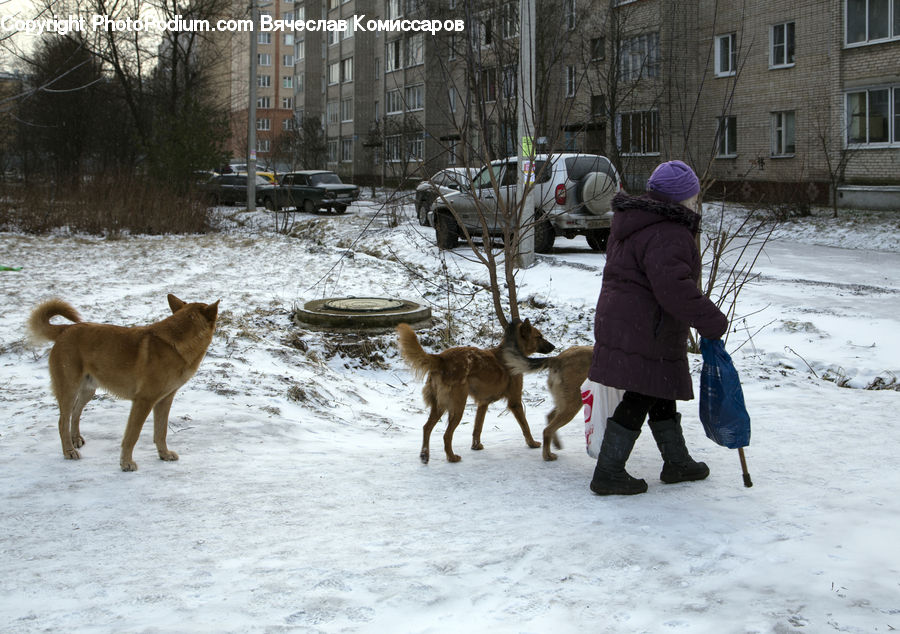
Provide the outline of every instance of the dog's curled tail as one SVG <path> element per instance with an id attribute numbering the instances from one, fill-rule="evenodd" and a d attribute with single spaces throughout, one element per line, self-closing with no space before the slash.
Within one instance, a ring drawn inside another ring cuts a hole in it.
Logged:
<path id="1" fill-rule="evenodd" d="M 41 304 L 33 310 L 28 322 L 28 329 L 31 341 L 35 343 L 40 343 L 48 341 L 54 341 L 72 324 L 56 325 L 50 323 L 50 319 L 55 316 L 61 316 L 72 322 L 77 323 L 82 321 L 78 312 L 68 303 L 60 299 L 51 299 Z"/>
<path id="2" fill-rule="evenodd" d="M 540 371 L 549 368 L 551 363 L 556 357 L 547 357 L 533 358 L 525 356 L 522 352 L 518 344 L 517 333 L 517 325 L 519 320 L 515 319 L 507 326 L 500 352 L 503 362 L 511 373 L 515 375 L 530 373 Z"/>
<path id="3" fill-rule="evenodd" d="M 423 378 L 427 373 L 438 368 L 440 363 L 439 357 L 428 353 L 423 349 L 413 329 L 407 323 L 401 323 L 396 328 L 401 355 L 407 363 L 414 371 L 415 375 L 419 379 Z"/>

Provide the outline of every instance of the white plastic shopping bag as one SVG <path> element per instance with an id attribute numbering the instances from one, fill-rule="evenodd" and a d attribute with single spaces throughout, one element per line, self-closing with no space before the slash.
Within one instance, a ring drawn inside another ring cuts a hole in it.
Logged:
<path id="1" fill-rule="evenodd" d="M 588 379 L 581 385 L 581 397 L 584 404 L 585 432 L 587 453 L 594 458 L 598 457 L 601 444 L 605 430 L 607 419 L 611 417 L 623 397 L 624 391 L 614 388 L 608 387 Z"/>

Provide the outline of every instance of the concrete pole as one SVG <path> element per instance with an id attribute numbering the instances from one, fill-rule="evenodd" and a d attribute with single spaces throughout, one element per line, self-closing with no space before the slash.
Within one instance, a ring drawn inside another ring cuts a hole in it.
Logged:
<path id="1" fill-rule="evenodd" d="M 517 151 L 518 162 L 517 199 L 520 218 L 519 226 L 527 229 L 521 234 L 516 264 L 518 268 L 528 268 L 535 263 L 534 246 L 534 204 L 531 184 L 534 182 L 534 128 L 533 117 L 535 64 L 534 59 L 535 33 L 535 0 L 519 0 L 519 30 L 520 34 L 517 108 L 518 112 Z"/>
<path id="2" fill-rule="evenodd" d="M 258 36 L 256 29 L 259 22 L 258 16 L 259 12 L 257 0 L 250 0 L 250 17 L 254 28 L 250 32 L 249 73 L 248 134 L 247 179 L 247 209 L 254 212 L 256 208 L 255 194 L 256 170 L 256 143 L 257 89 L 257 68 Z"/>

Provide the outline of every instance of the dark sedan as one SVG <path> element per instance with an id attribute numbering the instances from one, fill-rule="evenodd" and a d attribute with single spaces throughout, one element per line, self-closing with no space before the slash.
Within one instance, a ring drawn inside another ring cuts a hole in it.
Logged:
<path id="1" fill-rule="evenodd" d="M 203 185 L 203 189 L 214 204 L 227 205 L 238 205 L 245 204 L 247 200 L 247 175 L 222 174 L 214 176 Z M 263 206 L 270 210 L 276 209 L 278 198 L 275 185 L 262 176 L 256 176 L 255 187 L 255 196 L 257 205 Z"/>
<path id="2" fill-rule="evenodd" d="M 338 213 L 344 213 L 349 205 L 359 197 L 360 189 L 357 185 L 343 183 L 338 175 L 334 172 L 321 170 L 309 170 L 285 174 L 281 180 L 279 193 L 281 206 L 288 207 L 292 206 L 311 214 L 320 208 Z"/>

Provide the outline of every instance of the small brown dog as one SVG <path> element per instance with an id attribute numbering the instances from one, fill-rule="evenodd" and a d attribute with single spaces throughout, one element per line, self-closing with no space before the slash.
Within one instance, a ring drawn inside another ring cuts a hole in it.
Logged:
<path id="1" fill-rule="evenodd" d="M 547 424 L 543 431 L 543 459 L 549 461 L 556 460 L 557 456 L 550 449 L 551 442 L 557 449 L 562 447 L 556 432 L 571 421 L 583 407 L 580 388 L 588 376 L 593 350 L 593 346 L 574 346 L 553 357 L 537 358 L 529 358 L 523 348 L 519 347 L 515 339 L 506 339 L 501 353 L 504 362 L 512 373 L 520 374 L 548 370 L 548 388 L 554 401 L 554 408 L 547 414 Z"/>
<path id="2" fill-rule="evenodd" d="M 444 449 L 449 462 L 458 462 L 461 458 L 452 451 L 453 433 L 461 421 L 468 396 L 472 396 L 477 405 L 472 447 L 473 451 L 483 449 L 481 434 L 488 405 L 502 398 L 506 399 L 509 408 L 518 422 L 529 447 L 536 448 L 541 445 L 532 438 L 522 403 L 523 375 L 512 375 L 500 358 L 501 347 L 485 350 L 469 346 L 450 348 L 438 354 L 429 354 L 421 346 L 415 333 L 408 324 L 400 324 L 397 329 L 401 354 L 419 378 L 428 375 L 422 396 L 431 410 L 423 429 L 423 444 L 420 455 L 423 464 L 429 462 L 429 436 L 444 412 L 448 410 L 448 425 L 444 435 Z M 555 347 L 545 340 L 539 330 L 527 321 L 513 320 L 507 328 L 506 337 L 514 339 L 519 347 L 529 355 L 535 352 L 548 353 Z"/>
<path id="3" fill-rule="evenodd" d="M 218 304 L 186 303 L 170 294 L 167 299 L 173 315 L 163 320 L 146 326 L 130 327 L 82 322 L 78 312 L 66 302 L 56 299 L 42 303 L 32 312 L 28 325 L 33 341 L 55 341 L 49 356 L 51 382 L 60 410 L 58 426 L 64 456 L 68 459 L 79 459 L 84 440 L 80 433 L 80 416 L 85 405 L 90 401 L 99 386 L 119 397 L 131 400 L 132 405 L 122 442 L 120 465 L 123 471 L 138 470 L 131 454 L 151 409 L 154 415 L 154 440 L 161 460 L 176 461 L 179 455 L 167 448 L 166 439 L 169 411 L 176 391 L 194 375 L 211 342 L 218 313 Z M 49 319 L 58 315 L 76 323 L 59 325 L 51 324 Z"/>

